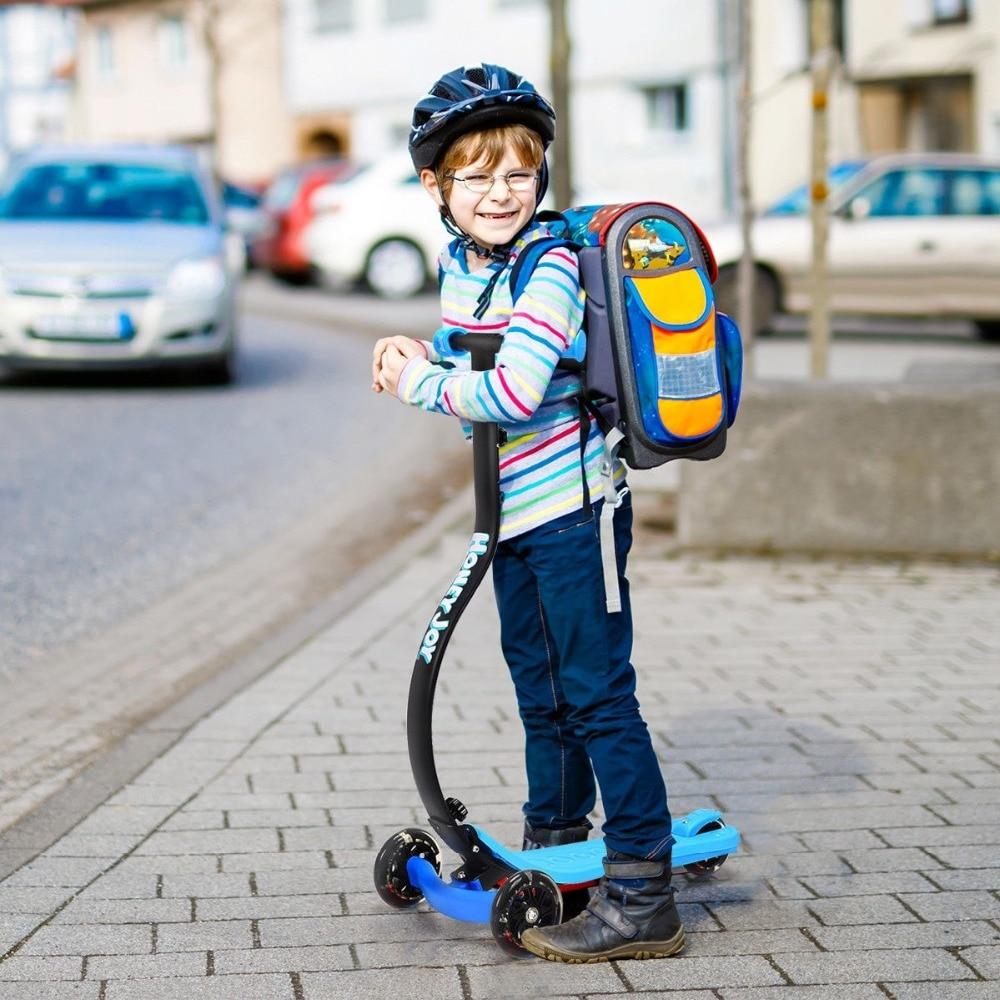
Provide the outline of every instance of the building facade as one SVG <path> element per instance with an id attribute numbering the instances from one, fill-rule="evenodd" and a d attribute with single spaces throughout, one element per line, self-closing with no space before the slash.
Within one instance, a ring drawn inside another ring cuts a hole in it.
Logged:
<path id="1" fill-rule="evenodd" d="M 836 0 L 837 54 L 830 100 L 830 159 L 836 161 L 900 151 L 965 151 L 1000 157 L 1000 0 Z M 810 81 L 809 0 L 754 0 L 754 21 L 752 182 L 758 204 L 766 204 L 808 176 L 810 157 Z"/>
<path id="2" fill-rule="evenodd" d="M 76 18 L 74 11 L 34 5 L 7 5 L 0 8 L 0 170 L 12 154 L 36 143 L 58 141 L 66 138 L 69 127 L 74 67 L 73 59 Z"/>
<path id="3" fill-rule="evenodd" d="M 483 61 L 504 63 L 550 93 L 548 2 L 543 0 L 178 0 L 52 0 L 82 8 L 74 109 L 74 136 L 90 139 L 177 141 L 214 145 L 221 171 L 236 181 L 262 181 L 290 162 L 338 151 L 362 160 L 376 159 L 405 144 L 412 106 L 442 71 Z M 629 6 L 598 0 L 569 0 L 572 147 L 575 201 L 607 201 L 652 197 L 670 200 L 707 220 L 733 211 L 738 0 L 662 0 L 642 6 L 642 19 L 626 16 Z M 837 15 L 837 59 L 831 91 L 830 154 L 833 161 L 904 149 L 954 149 L 1000 154 L 1000 0 L 833 0 Z M 807 178 L 810 158 L 810 0 L 753 0 L 753 113 L 751 177 L 755 202 L 762 207 Z"/>
<path id="4" fill-rule="evenodd" d="M 572 0 L 570 7 L 573 171 L 577 200 L 611 200 L 651 196 L 668 197 L 699 215 L 718 213 L 725 201 L 725 104 L 719 24 L 725 0 L 661 0 L 645 8 L 640 31 L 619 5 L 600 0 Z M 501 63 L 529 78 L 545 93 L 550 93 L 548 4 L 543 0 L 480 0 L 461 4 L 444 0 L 287 0 L 286 53 L 288 97 L 300 147 L 308 146 L 314 130 L 335 133 L 344 150 L 361 159 L 377 158 L 405 144 L 412 107 L 437 77 L 456 66 L 488 62 Z"/>
<path id="5" fill-rule="evenodd" d="M 89 141 L 184 142 L 212 149 L 218 171 L 232 181 L 250 183 L 265 181 L 293 158 L 288 115 L 285 107 L 282 62 L 282 0 L 92 0 L 80 3 L 84 16 L 80 30 L 74 136 Z"/>

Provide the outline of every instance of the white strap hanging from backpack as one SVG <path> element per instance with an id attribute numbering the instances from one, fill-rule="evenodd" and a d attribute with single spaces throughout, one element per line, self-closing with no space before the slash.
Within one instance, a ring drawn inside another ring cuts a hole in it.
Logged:
<path id="1" fill-rule="evenodd" d="M 617 613 L 621 611 L 621 600 L 616 555 L 613 523 L 615 511 L 629 491 L 627 487 L 619 494 L 614 483 L 614 468 L 618 446 L 624 437 L 621 430 L 616 427 L 610 429 L 604 440 L 604 457 L 601 470 L 604 503 L 601 513 L 599 529 L 606 604 L 608 613 Z"/>

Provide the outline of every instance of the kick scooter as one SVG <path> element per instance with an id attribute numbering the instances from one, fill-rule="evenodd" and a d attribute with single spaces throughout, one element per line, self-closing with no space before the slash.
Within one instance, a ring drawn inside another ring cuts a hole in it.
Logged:
<path id="1" fill-rule="evenodd" d="M 488 923 L 499 946 L 512 955 L 527 956 L 519 941 L 526 928 L 560 923 L 563 915 L 563 893 L 595 885 L 603 875 L 604 841 L 596 840 L 524 851 L 512 850 L 496 841 L 481 827 L 465 822 L 468 810 L 457 798 L 443 796 L 435 767 L 431 726 L 435 686 L 447 644 L 457 621 L 485 575 L 495 551 L 500 519 L 499 466 L 498 450 L 502 433 L 496 423 L 474 422 L 473 427 L 475 514 L 474 529 L 468 550 L 456 578 L 438 604 L 423 637 L 411 678 L 407 711 L 407 736 L 410 763 L 417 788 L 433 831 L 462 859 L 447 881 L 441 878 L 442 851 L 435 837 L 420 828 L 403 829 L 388 839 L 374 861 L 375 889 L 383 901 L 396 908 L 411 907 L 423 898 L 438 911 L 459 920 Z M 672 863 L 695 873 L 714 873 L 739 845 L 739 831 L 725 825 L 717 810 L 699 809 L 673 821 Z M 452 346 L 470 352 L 473 371 L 492 369 L 502 338 L 496 334 L 458 333 L 452 336 Z"/>

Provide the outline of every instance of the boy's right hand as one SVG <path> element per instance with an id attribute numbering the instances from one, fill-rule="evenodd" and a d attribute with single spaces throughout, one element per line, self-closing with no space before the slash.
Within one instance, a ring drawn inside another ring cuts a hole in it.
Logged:
<path id="1" fill-rule="evenodd" d="M 421 342 L 402 335 L 396 335 L 391 337 L 378 339 L 373 350 L 372 379 L 372 391 L 377 393 L 385 391 L 380 381 L 380 376 L 383 366 L 382 362 L 383 356 L 388 348 L 393 347 L 408 360 L 414 357 L 427 357 L 426 350 Z"/>

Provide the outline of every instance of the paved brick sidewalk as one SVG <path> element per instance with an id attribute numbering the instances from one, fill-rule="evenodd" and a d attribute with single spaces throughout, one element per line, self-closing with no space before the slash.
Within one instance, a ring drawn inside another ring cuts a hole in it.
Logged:
<path id="1" fill-rule="evenodd" d="M 465 546 L 456 534 L 189 732 L 179 744 L 43 854 L 0 884 L 0 1000 L 73 997 L 87 1000 L 441 998 L 668 996 L 677 1000 L 983 1000 L 1000 997 L 1000 622 L 1000 573 L 996 569 L 919 564 L 744 559 L 646 558 L 633 566 L 641 697 L 665 769 L 676 813 L 714 802 L 744 831 L 745 848 L 712 879 L 677 879 L 690 945 L 679 959 L 580 967 L 506 959 L 483 926 L 456 923 L 427 910 L 388 912 L 369 887 L 373 853 L 391 831 L 423 820 L 406 759 L 403 717 L 409 674 L 421 630 Z M 517 840 L 522 793 L 521 731 L 497 645 L 495 611 L 484 587 L 458 630 L 438 689 L 436 728 L 441 782 L 499 837 Z"/>

